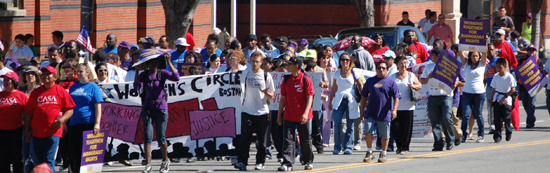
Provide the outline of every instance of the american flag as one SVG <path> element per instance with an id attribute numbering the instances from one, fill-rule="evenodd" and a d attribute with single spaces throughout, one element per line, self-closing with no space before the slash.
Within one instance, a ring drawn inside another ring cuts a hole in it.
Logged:
<path id="1" fill-rule="evenodd" d="M 90 53 L 94 51 L 93 50 L 91 43 L 90 38 L 87 32 L 84 27 L 83 27 L 79 35 L 78 36 L 76 41 L 79 43 L 89 51 Z"/>

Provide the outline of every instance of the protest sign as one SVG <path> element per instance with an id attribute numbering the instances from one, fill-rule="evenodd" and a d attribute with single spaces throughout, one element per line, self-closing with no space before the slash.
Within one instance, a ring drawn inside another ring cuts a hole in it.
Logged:
<path id="1" fill-rule="evenodd" d="M 439 59 L 435 64 L 435 66 L 432 72 L 433 78 L 429 78 L 428 84 L 433 87 L 437 87 L 441 89 L 447 93 L 447 94 L 451 94 L 457 78 L 457 75 L 460 71 L 461 66 L 462 68 L 462 63 L 457 60 L 451 56 L 447 51 L 442 51 L 439 57 Z"/>
<path id="2" fill-rule="evenodd" d="M 108 130 L 110 136 L 116 138 L 120 139 L 124 141 L 133 142 L 135 137 L 135 132 L 137 129 L 137 123 L 140 119 L 141 107 L 137 106 L 126 106 L 107 102 L 102 104 L 102 119 L 100 123 L 100 128 Z"/>
<path id="3" fill-rule="evenodd" d="M 279 107 L 279 104 L 281 96 L 280 90 L 281 85 L 284 80 L 284 76 L 286 75 L 290 75 L 290 73 L 288 72 L 270 72 L 273 78 L 273 82 L 275 87 L 274 96 L 274 97 L 270 102 L 269 109 L 275 111 L 277 111 Z M 319 85 L 322 79 L 322 72 L 307 72 L 306 74 L 311 78 L 315 92 L 314 90 L 314 93 L 312 110 L 315 111 L 319 111 L 321 108 L 321 93 L 322 89 Z"/>
<path id="4" fill-rule="evenodd" d="M 523 85 L 528 92 L 532 97 L 535 96 L 538 91 L 541 80 L 543 78 L 542 74 L 539 69 L 535 57 L 532 56 L 527 59 L 520 65 L 517 68 L 516 75 L 519 80 L 523 83 Z"/>
<path id="5" fill-rule="evenodd" d="M 470 51 L 485 52 L 487 48 L 486 44 L 485 36 L 486 38 L 486 32 L 488 28 L 487 20 L 477 19 L 473 19 L 461 18 L 460 25 L 459 47 L 459 51 Z"/>
<path id="6" fill-rule="evenodd" d="M 178 63 L 176 69 L 177 67 L 178 73 L 179 71 L 180 76 L 184 76 L 189 75 L 189 69 L 190 67 L 194 67 L 198 69 L 200 73 L 201 74 L 205 74 L 206 70 L 206 65 L 203 63 Z"/>
<path id="7" fill-rule="evenodd" d="M 235 137 L 236 124 L 235 121 L 235 108 L 227 108 L 220 110 L 197 110 L 189 112 L 191 128 L 191 139 L 193 140 L 209 138 L 218 137 Z"/>
<path id="8" fill-rule="evenodd" d="M 85 173 L 98 172 L 102 172 L 102 168 L 104 159 L 107 137 L 109 133 L 108 130 L 102 130 L 96 135 L 93 134 L 93 130 L 87 131 L 83 131 L 82 152 L 80 172 Z"/>

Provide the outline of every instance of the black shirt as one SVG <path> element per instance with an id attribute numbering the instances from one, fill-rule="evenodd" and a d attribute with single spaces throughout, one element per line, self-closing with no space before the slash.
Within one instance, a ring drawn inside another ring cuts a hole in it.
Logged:
<path id="1" fill-rule="evenodd" d="M 407 23 L 402 22 L 404 21 L 400 21 L 396 24 L 399 26 L 410 26 L 415 27 L 415 24 L 409 20 Z"/>

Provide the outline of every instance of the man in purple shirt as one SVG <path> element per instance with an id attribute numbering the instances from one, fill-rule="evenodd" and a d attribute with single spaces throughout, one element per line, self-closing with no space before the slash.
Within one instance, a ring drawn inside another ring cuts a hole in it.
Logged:
<path id="1" fill-rule="evenodd" d="M 164 90 L 164 86 L 166 80 L 175 81 L 179 81 L 179 74 L 171 61 L 171 55 L 157 49 L 145 49 L 140 55 L 140 60 L 150 59 L 143 62 L 147 68 L 149 69 L 142 73 L 136 73 L 134 84 L 134 89 L 139 90 L 143 87 L 143 93 L 141 94 L 142 102 L 142 107 L 141 116 L 143 124 L 145 151 L 145 157 L 147 164 L 143 172 L 151 172 L 152 168 L 150 164 L 151 160 L 151 144 L 153 136 L 153 130 L 152 121 L 155 121 L 155 126 L 157 141 L 161 149 L 163 159 L 161 163 L 160 170 L 161 173 L 168 172 L 170 161 L 167 154 L 166 131 L 168 116 L 168 109 L 166 92 Z M 165 57 L 167 63 L 171 70 L 171 72 L 158 67 L 159 63 L 157 59 L 160 55 L 161 58 Z M 142 63 L 136 63 L 134 66 L 140 65 Z"/>
<path id="2" fill-rule="evenodd" d="M 377 129 L 382 140 L 382 150 L 379 157 L 378 162 L 386 162 L 386 153 L 389 141 L 391 120 L 395 119 L 397 115 L 397 108 L 399 103 L 400 95 L 399 89 L 395 81 L 391 78 L 387 78 L 388 66 L 387 62 L 382 61 L 378 63 L 376 68 L 377 76 L 367 79 L 361 93 L 362 96 L 360 104 L 360 112 L 364 112 L 360 116 L 364 121 L 364 132 L 366 137 L 366 141 L 368 149 L 364 162 L 370 162 L 374 160 L 374 156 L 372 150 L 373 132 Z"/>

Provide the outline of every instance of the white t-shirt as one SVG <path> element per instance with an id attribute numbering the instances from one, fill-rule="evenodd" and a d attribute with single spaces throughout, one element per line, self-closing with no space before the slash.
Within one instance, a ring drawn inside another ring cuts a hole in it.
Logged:
<path id="1" fill-rule="evenodd" d="M 418 26 L 422 27 L 426 22 L 429 22 L 429 20 L 424 17 L 425 18 L 423 18 L 418 22 Z"/>
<path id="2" fill-rule="evenodd" d="M 483 82 L 485 71 L 485 66 L 480 62 L 478 62 L 478 66 L 474 69 L 473 68 L 472 70 L 470 65 L 466 65 L 464 71 L 465 81 L 465 85 L 462 89 L 464 93 L 475 94 L 482 94 L 486 92 L 484 83 Z"/>
<path id="3" fill-rule="evenodd" d="M 268 92 L 274 92 L 274 86 L 272 76 L 267 72 L 267 79 L 264 79 L 264 71 L 261 69 L 259 73 L 255 73 L 249 70 L 245 78 L 245 97 L 244 102 L 242 107 L 242 111 L 251 115 L 265 115 L 269 114 L 269 108 L 267 102 L 268 99 L 263 92 L 259 91 L 267 89 Z"/>
<path id="4" fill-rule="evenodd" d="M 0 76 L 3 75 L 8 74 L 6 73 L 12 72 L 12 70 L 6 67 L 5 67 L 1 69 L 0 72 Z M 0 78 L 0 92 L 4 91 L 5 89 L 3 83 L 3 78 Z"/>
<path id="5" fill-rule="evenodd" d="M 495 74 L 492 81 L 490 85 L 494 90 L 495 88 L 495 94 L 493 97 L 493 102 L 499 102 L 505 95 L 499 93 L 507 93 L 513 88 L 517 86 L 516 80 L 515 79 L 511 74 L 507 72 L 504 76 L 500 76 L 500 74 L 499 73 Z M 505 100 L 505 104 L 510 106 L 512 105 L 512 101 L 511 97 L 507 97 Z"/>
<path id="6" fill-rule="evenodd" d="M 403 79 L 397 79 L 397 73 L 392 74 L 390 77 L 391 78 L 396 82 L 398 87 L 401 94 L 401 96 L 397 110 L 415 110 L 415 102 L 411 101 L 411 90 L 408 84 L 412 84 L 414 82 L 412 76 L 415 75 L 411 72 L 408 72 L 408 75 Z"/>
<path id="7" fill-rule="evenodd" d="M 428 93 L 431 96 L 448 96 L 452 97 L 453 96 L 453 92 L 452 92 L 449 94 L 447 94 L 444 90 L 437 86 L 428 85 L 429 88 Z M 434 69 L 435 67 L 435 63 L 431 62 L 427 64 L 426 64 L 422 74 L 421 77 L 421 79 L 428 78 L 430 74 Z M 457 78 L 458 80 L 458 77 Z"/>
<path id="8" fill-rule="evenodd" d="M 128 71 L 125 78 L 125 82 L 133 82 L 135 79 L 136 71 L 135 69 L 133 70 Z M 142 70 L 138 72 L 140 73 L 138 74 L 140 74 L 144 71 Z"/>
<path id="9" fill-rule="evenodd" d="M 352 73 L 348 77 L 344 78 L 341 75 L 341 71 L 340 69 L 333 73 L 332 80 L 336 79 L 337 90 L 333 98 L 332 102 L 333 102 L 332 106 L 334 110 L 338 109 L 343 99 L 348 99 L 348 110 L 350 119 L 355 119 L 359 117 L 359 109 L 358 104 L 359 100 L 356 100 L 354 96 L 356 88 L 355 89 L 354 84 L 361 76 L 362 74 L 359 68 L 352 69 L 355 74 L 355 79 Z"/>
<path id="10" fill-rule="evenodd" d="M 127 72 L 124 70 L 118 67 L 108 63 L 105 64 L 107 64 L 108 76 L 109 79 L 118 82 L 125 82 L 126 76 L 127 76 Z"/>

